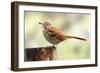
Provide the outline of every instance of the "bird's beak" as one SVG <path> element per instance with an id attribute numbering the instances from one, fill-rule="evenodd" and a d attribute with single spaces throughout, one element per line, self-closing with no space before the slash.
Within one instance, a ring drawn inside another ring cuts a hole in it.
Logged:
<path id="1" fill-rule="evenodd" d="M 39 24 L 44 24 L 40 22 L 39 22 Z"/>

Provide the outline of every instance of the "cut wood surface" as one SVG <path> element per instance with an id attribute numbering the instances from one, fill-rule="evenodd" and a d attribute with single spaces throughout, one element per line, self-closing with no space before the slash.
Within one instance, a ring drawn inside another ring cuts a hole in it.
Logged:
<path id="1" fill-rule="evenodd" d="M 55 50 L 56 52 L 56 47 L 52 46 L 45 46 L 47 47 L 43 47 L 31 48 L 25 48 L 24 53 L 24 61 L 27 61 L 25 62 L 30 61 L 42 61 L 55 60 L 56 54 Z"/>

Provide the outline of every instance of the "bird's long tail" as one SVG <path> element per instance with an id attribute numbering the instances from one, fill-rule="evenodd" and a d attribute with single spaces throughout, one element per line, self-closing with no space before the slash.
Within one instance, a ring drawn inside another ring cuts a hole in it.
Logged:
<path id="1" fill-rule="evenodd" d="M 86 41 L 87 39 L 79 37 L 73 36 L 66 36 L 66 38 L 72 38 L 80 40 Z"/>

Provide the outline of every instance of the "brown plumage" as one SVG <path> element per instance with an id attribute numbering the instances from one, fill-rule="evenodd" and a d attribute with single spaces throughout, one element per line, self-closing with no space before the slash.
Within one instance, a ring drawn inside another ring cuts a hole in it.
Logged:
<path id="1" fill-rule="evenodd" d="M 42 24 L 43 28 L 43 34 L 46 40 L 50 43 L 54 45 L 56 45 L 65 40 L 73 38 L 76 39 L 86 41 L 86 39 L 74 36 L 70 36 L 65 34 L 65 33 L 54 27 L 48 22 L 43 22 L 45 23 L 40 23 L 38 24 Z"/>

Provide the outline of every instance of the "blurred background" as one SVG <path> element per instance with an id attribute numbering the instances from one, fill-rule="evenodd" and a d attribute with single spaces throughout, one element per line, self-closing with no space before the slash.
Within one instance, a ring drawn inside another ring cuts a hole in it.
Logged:
<path id="1" fill-rule="evenodd" d="M 68 35 L 69 35 L 85 38 L 88 40 L 86 41 L 84 41 L 73 39 L 66 40 L 56 46 L 57 51 L 55 52 L 57 53 L 56 58 L 58 60 L 69 60 L 82 59 L 86 59 L 90 58 L 90 50 L 89 37 L 90 37 L 89 33 L 90 16 L 89 14 L 72 13 L 68 13 L 46 12 L 38 12 L 26 11 L 24 12 L 25 18 L 25 48 L 29 48 L 42 47 L 52 45 L 48 42 L 47 42 L 43 35 L 42 31 L 42 27 L 39 23 L 39 22 L 43 22 L 47 21 L 49 22 L 55 27 L 59 29 Z"/>

